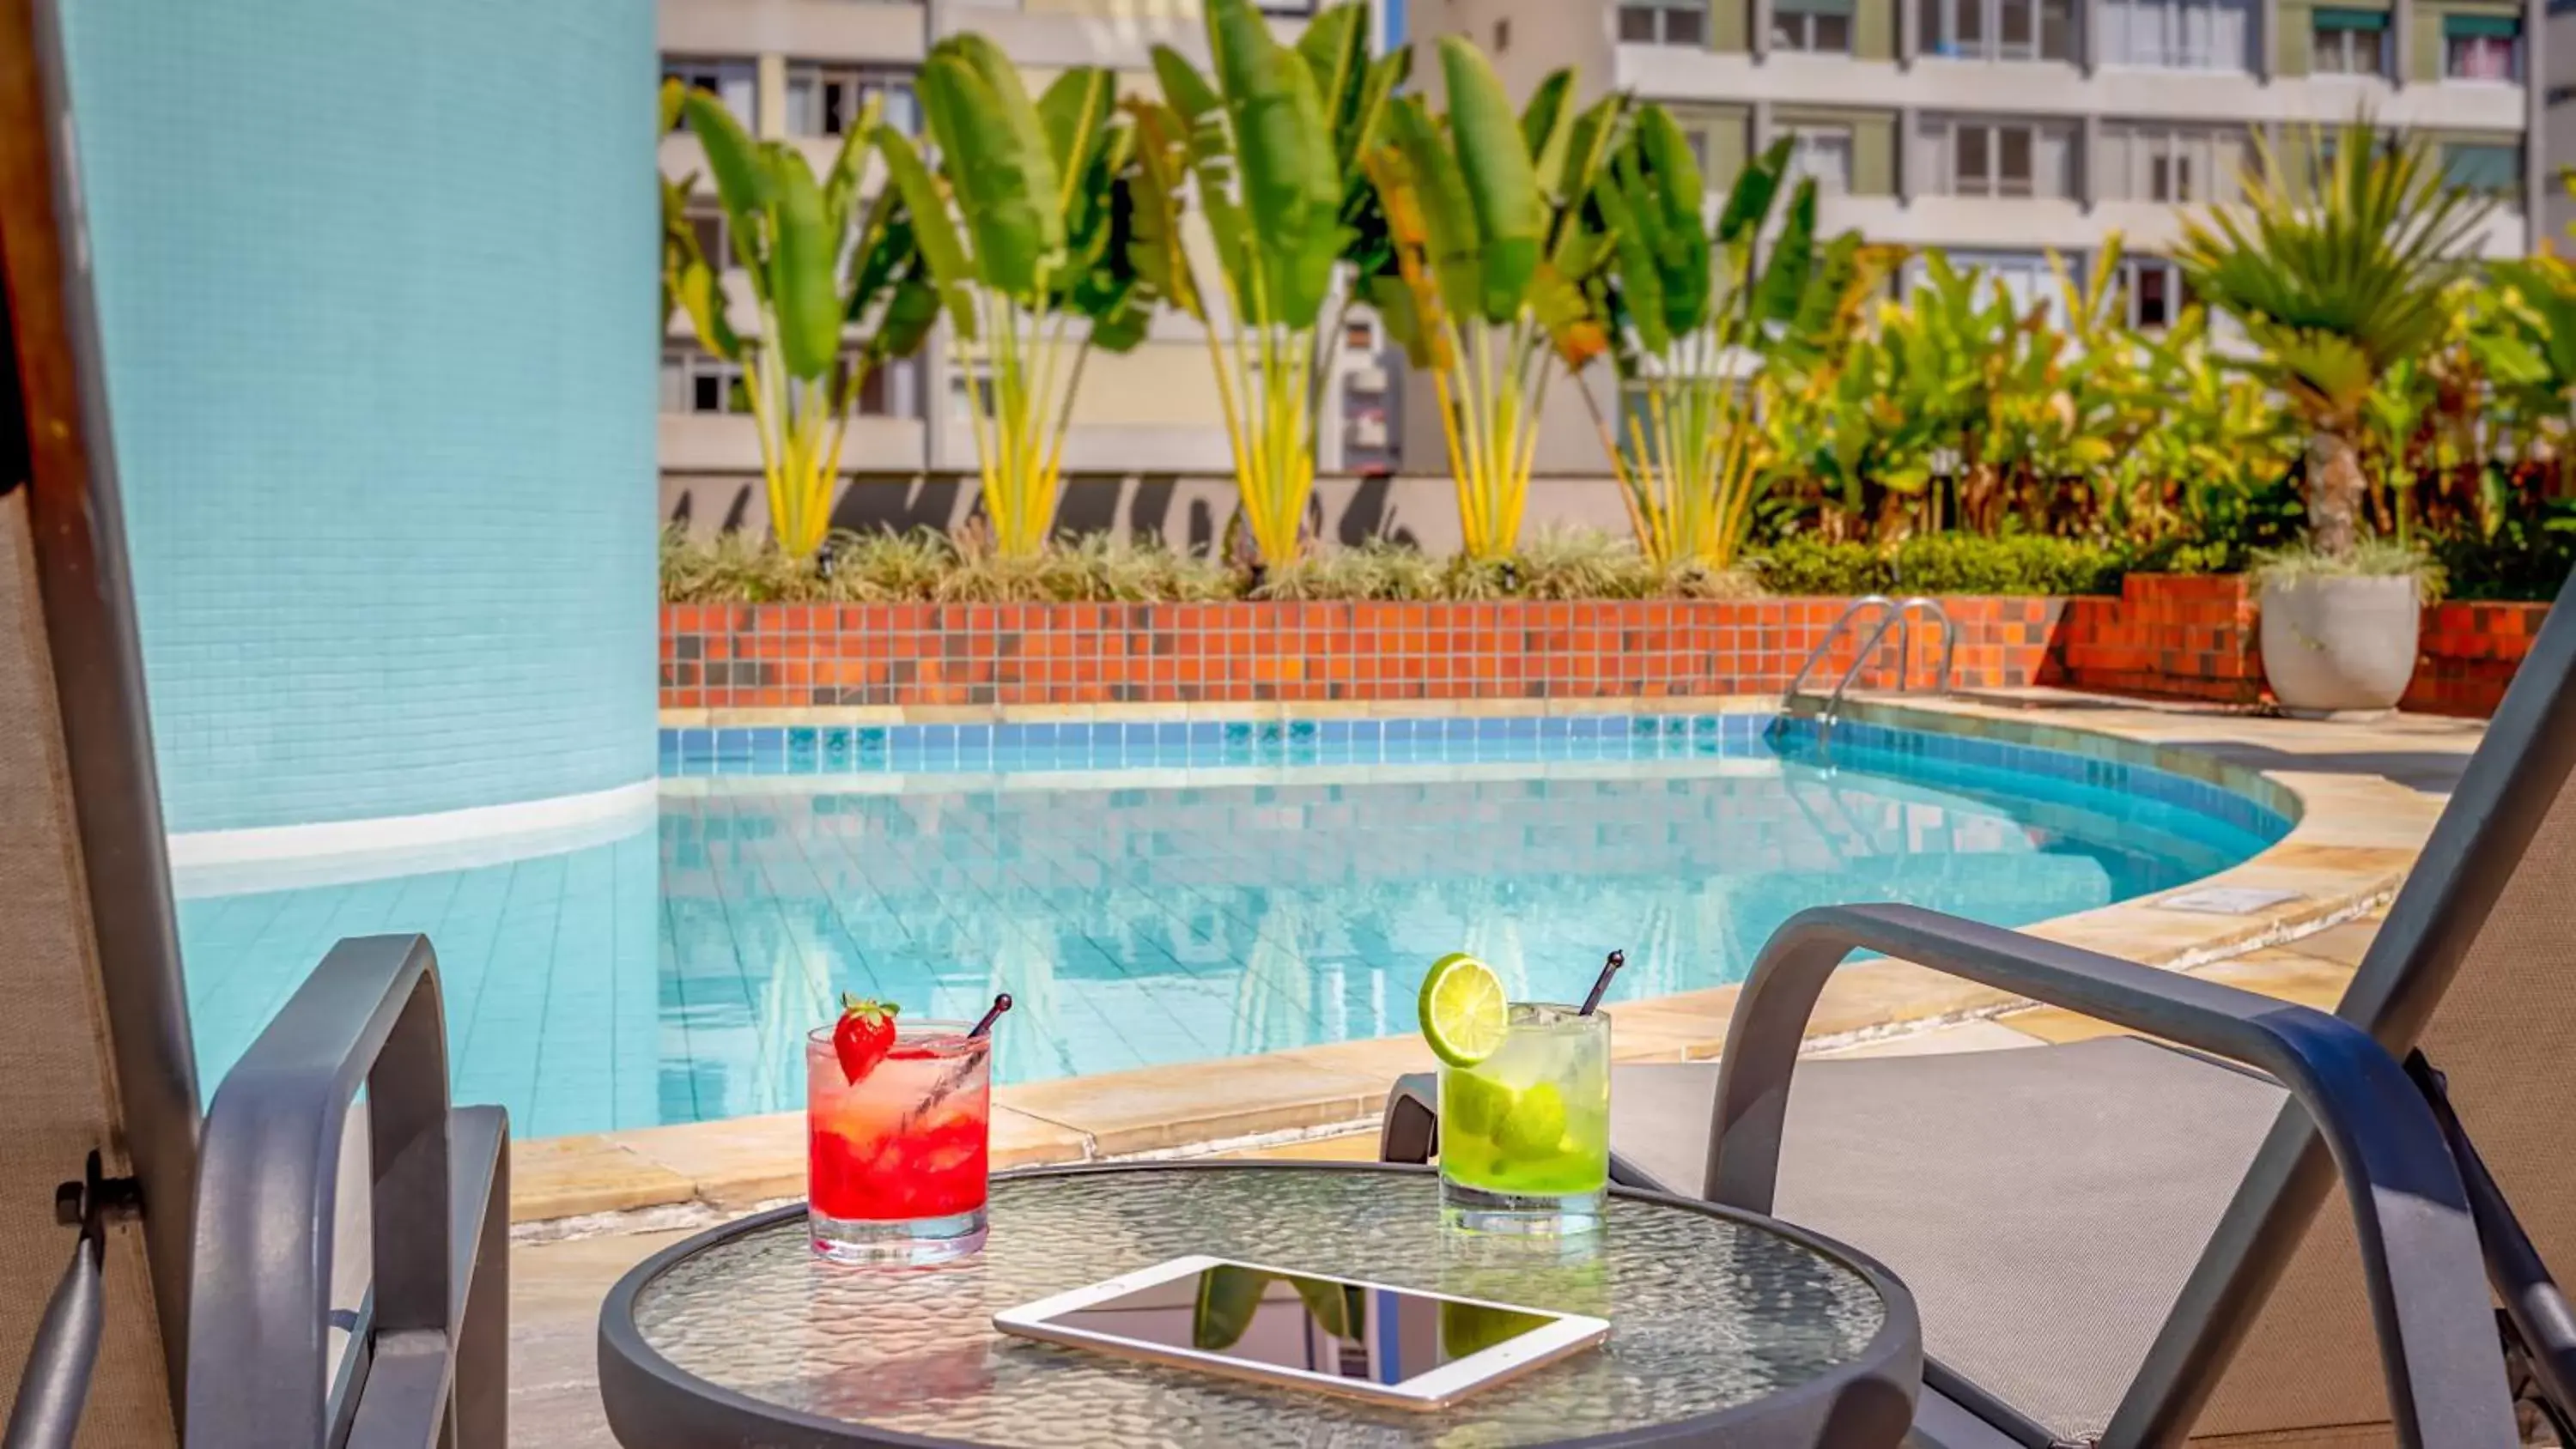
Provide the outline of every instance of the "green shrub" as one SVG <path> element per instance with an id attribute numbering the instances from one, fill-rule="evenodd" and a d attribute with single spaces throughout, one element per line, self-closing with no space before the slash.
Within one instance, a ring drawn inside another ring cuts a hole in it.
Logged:
<path id="1" fill-rule="evenodd" d="M 2128 563 L 2118 551 L 2099 545 L 2039 536 L 1988 537 L 1952 533 L 1909 538 L 1891 547 L 1793 537 L 1779 542 L 1754 561 L 1764 590 L 1779 595 L 1855 596 L 1864 594 L 2063 595 L 2115 592 Z"/>

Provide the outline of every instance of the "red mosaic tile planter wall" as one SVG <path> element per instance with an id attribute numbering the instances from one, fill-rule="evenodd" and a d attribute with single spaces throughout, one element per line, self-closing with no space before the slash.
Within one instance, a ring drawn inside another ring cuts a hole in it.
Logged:
<path id="1" fill-rule="evenodd" d="M 663 607 L 661 704 L 668 709 L 1445 699 L 1717 696 L 1779 692 L 1847 602 L 1838 598 L 1723 601 L 1114 605 L 676 605 Z M 2265 699 L 2255 591 L 2242 577 L 2130 575 L 2120 597 L 1945 599 L 1961 633 L 1954 678 L 1963 689 L 2055 684 L 2100 691 L 2254 704 Z M 2493 712 L 2548 606 L 2452 603 L 2426 611 L 2422 657 L 2405 709 L 2482 717 Z M 1910 678 L 1928 681 L 1938 664 L 1934 631 L 1915 628 Z M 1849 665 L 1859 642 L 1848 634 L 1812 678 L 1823 689 Z M 1866 688 L 1893 684 L 1895 649 L 1886 646 L 1859 679 Z"/>
<path id="2" fill-rule="evenodd" d="M 674 605 L 663 608 L 662 703 L 666 709 L 763 709 L 844 706 L 1705 696 L 1779 691 L 1846 604 L 1843 599 L 1743 601 L 1073 605 Z M 2033 598 L 1965 598 L 1945 601 L 1960 631 L 1954 670 L 1962 687 L 2007 687 L 2054 681 L 2052 649 L 2064 601 Z M 1915 678 L 1928 680 L 1938 660 L 1931 629 L 1914 629 Z M 1828 687 L 1858 646 L 1848 639 L 1815 676 Z M 1862 680 L 1882 686 L 1894 682 L 1892 646 Z"/>
<path id="3" fill-rule="evenodd" d="M 2068 600 L 2061 647 L 2065 681 L 2075 688 L 2251 704 L 2263 696 L 2254 592 L 2242 575 L 2193 576 L 2131 574 L 2118 597 L 2085 597 Z"/>
<path id="4" fill-rule="evenodd" d="M 2418 668 L 2401 706 L 2406 710 L 2486 718 L 2493 713 L 2549 610 L 2548 604 L 2445 602 L 2424 612 Z"/>

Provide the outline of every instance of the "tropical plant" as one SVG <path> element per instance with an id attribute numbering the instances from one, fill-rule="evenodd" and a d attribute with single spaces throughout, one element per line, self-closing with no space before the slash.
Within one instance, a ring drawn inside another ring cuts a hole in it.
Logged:
<path id="1" fill-rule="evenodd" d="M 1142 342 L 1156 300 L 1135 265 L 1137 208 L 1128 171 L 1134 133 L 1116 117 L 1114 75 L 1096 67 L 1069 68 L 1033 104 L 1014 65 L 990 39 L 972 32 L 947 37 L 931 49 L 918 81 L 929 137 L 937 144 L 936 172 L 901 131 L 881 123 L 872 130 L 913 231 L 964 363 L 983 508 L 997 550 L 1013 557 L 1035 556 L 1052 530 L 1061 490 L 1065 441 L 1085 364 L 1094 348 L 1122 353 Z"/>
<path id="2" fill-rule="evenodd" d="M 1127 101 L 1136 126 L 1137 267 L 1157 292 L 1201 325 L 1218 385 L 1245 521 L 1263 560 L 1276 567 L 1298 555 L 1316 469 L 1317 440 L 1339 329 L 1320 331 L 1339 261 L 1356 236 L 1343 220 L 1347 191 L 1342 159 L 1368 142 L 1401 73 L 1402 56 L 1372 59 L 1367 52 L 1365 4 L 1341 4 L 1313 18 L 1297 48 L 1282 46 L 1250 0 L 1209 0 L 1204 14 L 1214 82 L 1167 46 L 1152 52 L 1164 99 Z M 1189 195 L 1194 195 L 1213 239 L 1222 301 L 1198 276 L 1182 221 Z"/>
<path id="3" fill-rule="evenodd" d="M 1387 109 L 1386 141 L 1363 154 L 1387 226 L 1386 253 L 1365 277 L 1369 299 L 1412 364 L 1432 373 L 1467 555 L 1484 561 L 1506 556 L 1518 535 L 1537 446 L 1540 411 L 1555 367 L 1578 368 L 1608 348 L 1586 289 L 1608 257 L 1609 237 L 1585 215 L 1593 177 L 1610 149 L 1624 101 L 1615 96 L 1578 115 L 1571 106 L 1572 75 L 1561 71 L 1544 80 L 1518 118 L 1488 62 L 1471 44 L 1449 35 L 1438 49 L 1450 111 L 1437 119 L 1418 96 L 1398 96 Z"/>
<path id="4" fill-rule="evenodd" d="M 753 141 L 717 96 L 664 83 L 664 115 L 683 115 L 702 146 L 758 322 L 747 335 L 732 326 L 723 285 L 724 259 L 706 257 L 684 211 L 691 179 L 662 181 L 664 299 L 687 310 L 701 347 L 740 366 L 759 444 L 771 526 L 781 549 L 795 559 L 812 555 L 826 535 L 848 417 L 871 370 L 920 349 L 937 312 L 904 208 L 893 192 L 883 192 L 858 217 L 855 245 L 850 242 L 863 154 L 862 129 L 854 127 L 819 181 L 801 151 L 781 141 Z M 874 324 L 856 351 L 845 351 L 844 329 Z"/>
<path id="5" fill-rule="evenodd" d="M 2317 165 L 2284 166 L 2268 140 L 2257 134 L 2257 163 L 2245 176 L 2243 204 L 2187 216 L 2176 258 L 2194 292 L 2237 319 L 2260 354 L 2256 374 L 2284 396 L 2307 432 L 2305 498 L 2312 542 L 2326 558 L 2350 557 L 2358 544 L 2366 479 L 2359 453 L 2371 389 L 2388 372 L 2435 347 L 2447 326 L 2446 295 L 2493 202 L 2449 183 L 2422 138 L 2380 139 L 2366 118 L 2355 118 L 2330 140 L 2311 127 L 2307 146 Z"/>
<path id="6" fill-rule="evenodd" d="M 1614 343 L 1626 435 L 1615 438 L 1595 407 L 1595 422 L 1628 501 L 1640 549 L 1661 564 L 1692 560 L 1718 570 L 1733 565 L 1769 474 L 1758 415 L 1768 359 L 1775 352 L 1813 351 L 1842 328 L 1873 278 L 1858 233 L 1848 231 L 1818 246 L 1816 183 L 1801 179 L 1780 212 L 1794 138 L 1783 137 L 1737 175 L 1711 235 L 1703 219 L 1704 181 L 1679 127 L 1661 106 L 1644 106 L 1594 196 L 1614 244 L 1612 315 L 1624 323 Z M 1757 252 L 1777 213 L 1783 217 L 1775 239 Z"/>

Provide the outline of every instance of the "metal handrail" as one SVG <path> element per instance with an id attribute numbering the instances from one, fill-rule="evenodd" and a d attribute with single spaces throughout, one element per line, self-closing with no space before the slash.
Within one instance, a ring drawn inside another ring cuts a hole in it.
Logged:
<path id="1" fill-rule="evenodd" d="M 1940 626 L 1943 644 L 1933 693 L 1946 696 L 1950 691 L 1956 640 L 1956 625 L 1936 598 L 1916 595 L 1900 601 L 1875 593 L 1852 601 L 1833 622 L 1794 675 L 1782 698 L 1783 713 L 1791 710 L 1802 686 L 1842 632 L 1864 609 L 1879 609 L 1879 618 L 1818 712 L 1820 738 L 1828 741 L 1844 697 L 1890 629 L 1905 624 L 1916 610 L 1928 613 Z M 1905 693 L 1911 658 L 1910 631 L 1901 637 L 1897 690 Z"/>

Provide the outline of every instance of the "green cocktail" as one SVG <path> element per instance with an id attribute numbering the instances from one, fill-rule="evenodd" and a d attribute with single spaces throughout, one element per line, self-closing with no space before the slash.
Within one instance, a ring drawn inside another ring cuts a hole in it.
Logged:
<path id="1" fill-rule="evenodd" d="M 1443 1065 L 1440 1079 L 1438 1140 L 1444 1210 L 1460 1225 L 1488 1231 L 1546 1234 L 1585 1232 L 1597 1228 L 1608 1176 L 1610 1019 L 1605 1012 L 1584 1016 L 1569 1006 L 1514 1002 L 1508 1006 L 1508 1027 L 1499 1046 L 1472 1065 Z"/>

